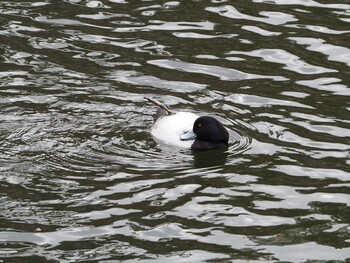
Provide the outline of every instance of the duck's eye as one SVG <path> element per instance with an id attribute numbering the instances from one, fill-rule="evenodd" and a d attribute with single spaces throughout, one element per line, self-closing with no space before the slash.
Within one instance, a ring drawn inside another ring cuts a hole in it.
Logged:
<path id="1" fill-rule="evenodd" d="M 199 128 L 203 125 L 200 123 L 196 126 Z"/>

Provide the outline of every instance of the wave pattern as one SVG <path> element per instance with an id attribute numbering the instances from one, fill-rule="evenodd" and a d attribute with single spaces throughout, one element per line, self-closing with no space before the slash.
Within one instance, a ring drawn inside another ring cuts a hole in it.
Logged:
<path id="1" fill-rule="evenodd" d="M 12 262 L 98 262 L 148 260 L 152 262 L 261 261 L 305 262 L 310 261 L 345 261 L 349 259 L 349 187 L 350 175 L 349 80 L 350 50 L 348 45 L 350 16 L 348 2 L 306 1 L 296 0 L 206 1 L 42 0 L 2 1 L 0 5 L 0 196 L 0 260 Z M 200 114 L 214 115 L 222 121 L 230 133 L 230 146 L 227 151 L 192 153 L 155 142 L 148 131 L 152 123 L 154 107 L 145 103 L 144 96 L 155 96 L 175 110 L 190 110 Z"/>

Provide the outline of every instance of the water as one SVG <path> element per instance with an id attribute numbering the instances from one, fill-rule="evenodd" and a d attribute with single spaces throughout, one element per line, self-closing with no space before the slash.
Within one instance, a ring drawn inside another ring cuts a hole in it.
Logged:
<path id="1" fill-rule="evenodd" d="M 350 120 L 349 87 L 350 46 L 350 1 L 344 0 L 330 2 L 325 0 L 177 1 L 159 1 L 17 0 L 0 2 L 0 261 L 7 262 L 166 262 L 301 262 L 322 261 L 343 262 L 350 259 L 349 241 Z M 159 144 L 149 133 L 155 108 L 144 100 L 145 96 L 156 97 L 174 110 L 189 110 L 201 115 L 208 114 L 221 120 L 231 135 L 229 150 L 195 153 Z"/>

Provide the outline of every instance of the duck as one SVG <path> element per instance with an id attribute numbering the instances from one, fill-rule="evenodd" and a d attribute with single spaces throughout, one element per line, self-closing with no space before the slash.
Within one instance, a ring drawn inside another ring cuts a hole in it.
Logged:
<path id="1" fill-rule="evenodd" d="M 194 151 L 204 151 L 228 147 L 229 134 L 227 130 L 220 121 L 213 117 L 209 116 L 200 116 L 194 113 L 182 111 L 176 112 L 171 111 L 164 105 L 155 99 L 153 98 L 145 98 L 158 106 L 157 112 L 154 116 L 154 122 L 151 128 L 151 135 L 157 140 L 169 145 L 190 149 Z"/>

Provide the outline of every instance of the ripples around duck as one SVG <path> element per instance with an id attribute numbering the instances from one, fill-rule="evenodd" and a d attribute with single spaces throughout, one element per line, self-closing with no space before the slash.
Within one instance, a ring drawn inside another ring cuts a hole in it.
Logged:
<path id="1" fill-rule="evenodd" d="M 349 259 L 349 189 L 350 171 L 349 86 L 348 77 L 350 61 L 349 39 L 350 5 L 345 0 L 336 2 L 290 0 L 206 1 L 42 0 L 2 1 L 0 5 L 0 214 L 0 261 L 13 262 L 100 262 L 145 260 L 165 262 L 245 261 L 278 262 L 345 261 Z M 186 110 L 214 116 L 221 120 L 230 132 L 230 147 L 224 151 L 197 152 L 173 148 L 154 141 L 149 132 L 155 107 L 145 102 L 144 96 L 156 97 L 174 110 Z"/>

